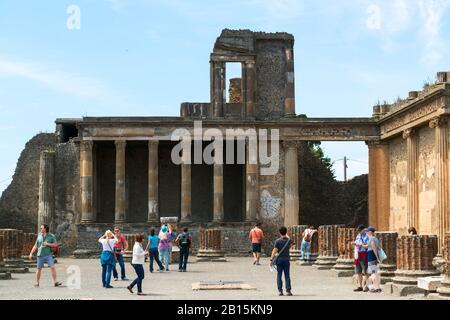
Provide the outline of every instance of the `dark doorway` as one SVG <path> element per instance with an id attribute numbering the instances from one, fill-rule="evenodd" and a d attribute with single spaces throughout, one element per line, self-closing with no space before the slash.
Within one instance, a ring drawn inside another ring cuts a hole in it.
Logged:
<path id="1" fill-rule="evenodd" d="M 95 166 L 96 176 L 95 181 L 97 216 L 97 222 L 108 223 L 115 221 L 115 175 L 116 171 L 115 164 L 115 160 L 116 154 L 115 145 L 113 141 L 97 142 L 96 141 L 94 151 Z"/>
<path id="2" fill-rule="evenodd" d="M 161 217 L 176 216 L 180 218 L 181 210 L 181 166 L 173 163 L 171 159 L 171 150 L 177 144 L 174 142 L 166 142 L 160 141 L 158 149 L 158 170 L 159 192 L 159 212 Z"/>
<path id="3" fill-rule="evenodd" d="M 128 141 L 126 148 L 126 200 L 127 222 L 143 222 L 147 221 L 148 211 L 148 141 Z"/>

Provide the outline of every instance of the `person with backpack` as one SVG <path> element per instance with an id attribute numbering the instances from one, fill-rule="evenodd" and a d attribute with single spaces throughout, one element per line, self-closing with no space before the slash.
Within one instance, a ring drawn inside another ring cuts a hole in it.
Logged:
<path id="1" fill-rule="evenodd" d="M 290 247 L 292 243 L 290 238 L 287 235 L 287 228 L 283 226 L 279 230 L 281 237 L 275 241 L 273 250 L 271 256 L 270 263 L 270 267 L 276 265 L 277 273 L 277 285 L 280 296 L 283 296 L 283 288 L 282 275 L 284 271 L 286 285 L 285 283 L 287 296 L 292 296 L 291 288 L 290 269 Z"/>
<path id="2" fill-rule="evenodd" d="M 250 230 L 249 237 L 250 241 L 251 239 L 252 245 L 252 250 L 254 258 L 253 266 L 254 265 L 260 265 L 261 249 L 262 243 L 264 236 L 264 234 L 261 228 L 261 223 L 257 222 L 254 228 Z"/>
<path id="3" fill-rule="evenodd" d="M 316 232 L 314 226 L 310 226 L 304 230 L 302 234 L 301 251 L 302 258 L 304 262 L 309 261 L 310 255 L 310 246 L 313 234 Z"/>
<path id="4" fill-rule="evenodd" d="M 49 227 L 46 223 L 40 226 L 40 232 L 38 236 L 37 240 L 32 249 L 30 253 L 29 258 L 31 260 L 35 251 L 37 250 L 37 263 L 36 280 L 35 287 L 38 288 L 40 284 L 41 273 L 45 263 L 51 270 L 53 282 L 55 287 L 58 287 L 62 285 L 61 283 L 57 281 L 57 276 L 53 258 L 52 254 L 52 250 L 58 250 L 58 244 L 54 235 L 49 232 Z"/>
<path id="5" fill-rule="evenodd" d="M 110 284 L 113 267 L 115 266 L 116 260 L 113 249 L 115 244 L 118 240 L 113 233 L 108 229 L 103 236 L 99 238 L 98 242 L 101 244 L 103 249 L 100 258 L 102 269 L 102 283 L 104 288 L 114 288 Z"/>
<path id="6" fill-rule="evenodd" d="M 182 233 L 178 235 L 177 239 L 175 241 L 177 245 L 178 245 L 180 249 L 179 254 L 179 272 L 186 272 L 186 268 L 188 260 L 189 254 L 189 250 L 191 247 L 192 243 L 192 239 L 189 233 L 188 234 L 188 229 L 189 228 L 185 227 Z"/>
<path id="7" fill-rule="evenodd" d="M 157 264 L 160 272 L 164 270 L 164 268 L 160 260 L 159 259 L 159 254 L 158 249 L 159 239 L 157 235 L 155 235 L 155 229 L 152 228 L 148 237 L 148 244 L 146 249 L 149 253 L 150 271 L 152 273 L 154 269 L 153 267 L 153 263 L 155 260 Z"/>

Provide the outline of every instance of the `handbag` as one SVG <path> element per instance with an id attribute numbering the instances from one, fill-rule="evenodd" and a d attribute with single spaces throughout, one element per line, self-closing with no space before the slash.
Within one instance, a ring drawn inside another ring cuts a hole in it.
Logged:
<path id="1" fill-rule="evenodd" d="M 378 250 L 378 257 L 380 261 L 381 262 L 382 262 L 387 259 L 387 255 L 386 254 L 382 248 L 381 246 Z"/>

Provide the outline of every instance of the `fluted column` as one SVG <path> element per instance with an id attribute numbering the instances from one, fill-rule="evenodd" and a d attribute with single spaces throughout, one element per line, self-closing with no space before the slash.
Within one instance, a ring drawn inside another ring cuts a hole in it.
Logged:
<path id="1" fill-rule="evenodd" d="M 245 99 L 246 115 L 249 118 L 254 118 L 255 116 L 255 77 L 256 79 L 255 65 L 254 61 L 246 61 L 245 64 L 245 78 L 246 83 L 245 90 L 246 95 Z"/>
<path id="2" fill-rule="evenodd" d="M 81 223 L 88 223 L 95 222 L 95 218 L 93 204 L 94 202 L 93 189 L 93 141 L 84 141 L 86 140 L 80 142 L 80 168 L 81 202 Z"/>
<path id="3" fill-rule="evenodd" d="M 449 198 L 448 187 L 448 129 L 447 118 L 436 118 L 429 122 L 430 128 L 435 128 L 435 155 L 436 157 L 435 172 L 436 194 L 437 206 L 436 205 L 438 220 L 438 226 L 437 226 L 439 242 L 438 243 L 438 253 L 442 255 L 444 247 L 443 245 L 446 234 L 446 232 L 450 230 L 449 221 L 448 202 Z"/>
<path id="4" fill-rule="evenodd" d="M 199 229 L 199 250 L 197 256 L 197 262 L 210 261 L 221 262 L 225 262 L 224 253 L 222 249 L 222 234 L 220 229 Z"/>
<path id="5" fill-rule="evenodd" d="M 418 147 L 417 138 L 413 129 L 408 129 L 403 132 L 403 138 L 406 139 L 407 147 L 407 221 L 408 227 L 415 227 L 419 232 L 418 205 L 418 180 L 417 169 L 418 151 Z"/>
<path id="6" fill-rule="evenodd" d="M 286 227 L 300 224 L 299 223 L 299 185 L 298 166 L 298 162 L 297 145 L 293 142 L 284 142 L 285 150 L 285 193 L 284 197 L 285 201 L 285 216 L 284 223 Z"/>
<path id="7" fill-rule="evenodd" d="M 251 150 L 252 148 L 248 141 L 246 144 L 246 207 L 246 221 L 254 221 L 258 218 L 257 216 L 259 196 L 259 168 L 258 161 L 257 150 Z"/>
<path id="8" fill-rule="evenodd" d="M 192 182 L 191 178 L 192 174 L 191 161 L 190 162 L 191 156 L 191 149 L 186 147 L 183 151 L 183 162 L 181 165 L 181 222 L 188 222 L 192 221 L 192 205 L 191 207 L 192 199 L 191 191 L 192 189 Z"/>
<path id="9" fill-rule="evenodd" d="M 337 239 L 338 245 L 338 258 L 333 268 L 336 273 L 338 277 L 351 277 L 354 273 L 354 247 L 351 243 L 355 240 L 357 233 L 356 228 L 338 228 L 338 235 Z"/>
<path id="10" fill-rule="evenodd" d="M 42 151 L 40 155 L 39 180 L 39 193 L 38 216 L 38 228 L 43 224 L 48 224 L 52 230 L 53 228 L 54 206 L 54 152 Z"/>
<path id="11" fill-rule="evenodd" d="M 389 146 L 387 143 L 375 142 L 368 142 L 369 156 L 369 188 L 368 192 L 369 199 L 368 203 L 369 209 L 369 224 L 379 230 L 389 230 L 390 197 L 390 169 Z"/>
<path id="12" fill-rule="evenodd" d="M 291 247 L 290 252 L 290 257 L 292 261 L 295 261 L 300 260 L 301 256 L 301 245 L 303 237 L 302 236 L 304 230 L 308 228 L 308 225 L 293 225 L 295 226 L 290 226 L 286 229 L 288 229 L 288 234 L 290 238 L 294 243 L 294 246 Z"/>
<path id="13" fill-rule="evenodd" d="M 397 240 L 398 236 L 397 232 L 380 232 L 376 231 L 376 236 L 379 240 L 380 244 L 387 256 L 386 260 L 379 265 L 381 278 L 381 283 L 385 283 L 391 281 L 394 276 L 394 273 L 396 269 L 397 257 Z"/>
<path id="14" fill-rule="evenodd" d="M 158 147 L 159 141 L 149 141 L 148 149 L 149 153 L 148 176 L 148 217 L 147 219 L 149 223 L 158 223 L 159 219 L 159 214 L 158 191 Z"/>
<path id="15" fill-rule="evenodd" d="M 126 148 L 126 141 L 118 140 L 115 142 L 116 148 L 116 172 L 115 209 L 115 223 L 122 223 L 126 222 L 126 198 L 125 181 L 126 175 L 125 170 Z"/>
<path id="16" fill-rule="evenodd" d="M 285 96 L 284 109 L 286 117 L 290 117 L 295 116 L 295 93 L 294 60 L 293 43 L 288 49 L 287 47 L 285 51 L 286 57 L 286 85 Z"/>
<path id="17" fill-rule="evenodd" d="M 338 257 L 338 229 L 344 227 L 344 225 L 326 225 L 318 227 L 319 239 L 319 255 L 314 265 L 320 270 L 323 269 L 331 269 L 335 264 Z"/>

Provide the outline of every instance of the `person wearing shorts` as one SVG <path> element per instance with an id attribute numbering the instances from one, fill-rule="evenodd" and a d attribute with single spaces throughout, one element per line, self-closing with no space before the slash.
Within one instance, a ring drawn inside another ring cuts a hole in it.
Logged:
<path id="1" fill-rule="evenodd" d="M 362 291 L 366 292 L 369 291 L 367 284 L 368 277 L 367 270 L 367 252 L 369 241 L 368 235 L 366 234 L 365 227 L 360 224 L 357 228 L 358 236 L 357 234 L 355 241 L 351 244 L 355 245 L 355 258 L 354 256 L 355 272 L 358 277 L 358 287 L 353 291 L 357 292 Z M 363 274 L 365 277 L 365 285 L 363 290 Z"/>
<path id="2" fill-rule="evenodd" d="M 258 222 L 253 229 L 252 228 L 249 234 L 249 239 L 251 240 L 252 244 L 252 250 L 254 258 L 254 260 L 253 264 L 256 265 L 260 265 L 260 262 L 262 241 L 264 237 L 263 231 L 261 229 L 261 223 Z"/>
<path id="3" fill-rule="evenodd" d="M 38 236 L 37 240 L 31 251 L 29 256 L 30 260 L 31 260 L 34 253 L 37 249 L 37 264 L 36 279 L 35 288 L 39 287 L 42 269 L 46 263 L 51 270 L 51 274 L 53 279 L 54 286 L 57 287 L 61 286 L 61 283 L 57 281 L 57 276 L 51 249 L 58 246 L 55 236 L 49 233 L 49 225 L 43 224 L 40 228 L 40 232 Z"/>
<path id="4" fill-rule="evenodd" d="M 382 292 L 380 285 L 381 282 L 379 270 L 379 266 L 378 265 L 380 260 L 378 255 L 378 251 L 380 247 L 380 243 L 375 234 L 375 227 L 368 227 L 367 232 L 369 240 L 369 245 L 367 250 L 368 274 L 370 274 L 369 280 L 371 280 L 373 287 L 370 292 L 374 293 L 378 293 Z"/>

